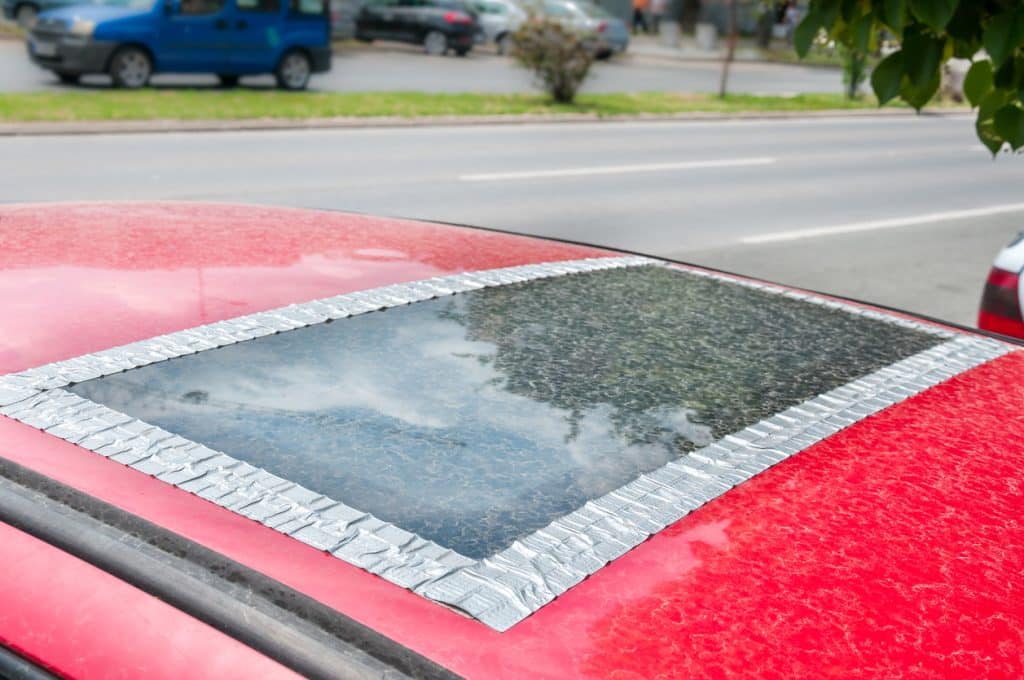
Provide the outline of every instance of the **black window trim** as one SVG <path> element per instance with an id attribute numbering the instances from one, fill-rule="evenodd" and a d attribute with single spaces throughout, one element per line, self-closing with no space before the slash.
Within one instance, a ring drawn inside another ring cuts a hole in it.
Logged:
<path id="1" fill-rule="evenodd" d="M 452 678 L 459 677 L 423 656 L 343 614 L 259 572 L 155 524 L 0 456 L 0 520 L 75 556 L 164 601 L 309 678 L 364 677 L 383 673 L 418 678 Z"/>
<path id="2" fill-rule="evenodd" d="M 26 658 L 9 648 L 0 644 L 0 680 L 53 680 L 57 677 L 34 662 Z"/>

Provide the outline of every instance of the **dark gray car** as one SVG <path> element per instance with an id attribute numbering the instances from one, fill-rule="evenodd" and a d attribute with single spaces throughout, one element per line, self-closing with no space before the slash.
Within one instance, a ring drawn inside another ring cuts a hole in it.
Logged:
<path id="1" fill-rule="evenodd" d="M 364 41 L 389 40 L 423 45 L 428 54 L 441 55 L 452 49 L 460 57 L 471 51 L 480 29 L 475 11 L 460 0 L 368 0 L 361 8 L 356 18 L 356 38 Z"/>
<path id="2" fill-rule="evenodd" d="M 585 0 L 544 0 L 540 8 L 544 15 L 558 20 L 567 26 L 592 37 L 594 41 L 594 50 L 598 58 L 606 58 L 625 51 L 629 43 L 629 32 L 624 22 L 599 6 Z"/>

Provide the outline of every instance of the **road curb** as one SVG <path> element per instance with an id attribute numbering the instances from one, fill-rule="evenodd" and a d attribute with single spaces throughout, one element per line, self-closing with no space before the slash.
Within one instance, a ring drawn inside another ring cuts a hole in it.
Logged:
<path id="1" fill-rule="evenodd" d="M 727 114 L 708 112 L 698 112 L 675 114 L 647 114 L 612 116 L 599 116 L 595 114 L 544 114 L 465 116 L 438 116 L 414 118 L 387 117 L 288 119 L 198 120 L 194 121 L 164 120 L 0 123 L 0 136 L 78 135 L 152 133 L 344 129 L 444 127 L 495 125 L 632 122 L 660 122 L 817 119 L 840 118 L 884 118 L 918 116 L 914 111 L 905 109 L 871 109 L 867 110 L 833 110 L 810 112 L 764 112 Z M 943 117 L 968 113 L 966 108 L 923 113 L 924 116 Z"/>

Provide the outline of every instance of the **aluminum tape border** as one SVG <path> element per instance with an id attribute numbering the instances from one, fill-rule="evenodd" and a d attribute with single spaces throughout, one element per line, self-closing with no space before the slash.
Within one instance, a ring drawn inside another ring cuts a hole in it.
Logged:
<path id="1" fill-rule="evenodd" d="M 68 385 L 191 354 L 302 327 L 473 290 L 578 273 L 653 264 L 657 261 L 635 255 L 549 262 L 472 272 L 399 284 L 269 310 L 161 336 L 0 377 L 0 413 L 95 452 L 202 497 L 414 591 L 455 570 L 475 564 L 474 560 L 377 518 L 212 449 L 62 389 Z"/>
<path id="2" fill-rule="evenodd" d="M 940 344 L 786 410 L 647 473 L 520 540 L 495 555 L 441 577 L 418 591 L 427 597 L 462 610 L 500 632 L 507 629 L 659 531 L 741 483 L 814 444 L 867 417 L 973 367 L 1013 350 L 1011 346 L 992 339 L 964 335 Z"/>
<path id="3" fill-rule="evenodd" d="M 395 285 L 303 303 L 206 325 L 0 377 L 0 413 L 184 489 L 433 600 L 461 611 L 502 632 L 658 531 L 745 480 L 851 424 L 961 372 L 1012 350 L 1004 343 L 769 284 L 635 256 L 544 263 L 475 272 Z M 62 389 L 66 385 L 279 332 L 476 289 L 577 273 L 652 264 L 761 290 L 926 332 L 948 341 L 796 406 L 650 472 L 558 519 L 493 556 L 476 561 L 377 518 L 212 449 Z"/>

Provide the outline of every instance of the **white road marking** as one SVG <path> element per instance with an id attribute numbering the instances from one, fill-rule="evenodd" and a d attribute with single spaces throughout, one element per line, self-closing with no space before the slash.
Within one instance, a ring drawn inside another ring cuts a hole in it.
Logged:
<path id="1" fill-rule="evenodd" d="M 751 158 L 729 159 L 646 164 L 638 165 L 598 166 L 545 170 L 538 170 L 514 172 L 470 174 L 459 176 L 460 181 L 476 182 L 527 179 L 568 177 L 684 170 L 768 165 L 776 162 L 776 158 L 764 157 Z"/>
<path id="2" fill-rule="evenodd" d="M 744 237 L 739 242 L 745 244 L 761 244 L 830 236 L 835 235 L 893 228 L 931 223 L 990 216 L 1024 211 L 1024 203 L 1014 203 L 974 209 L 931 213 L 905 217 L 838 225 L 827 227 L 796 230 Z"/>

